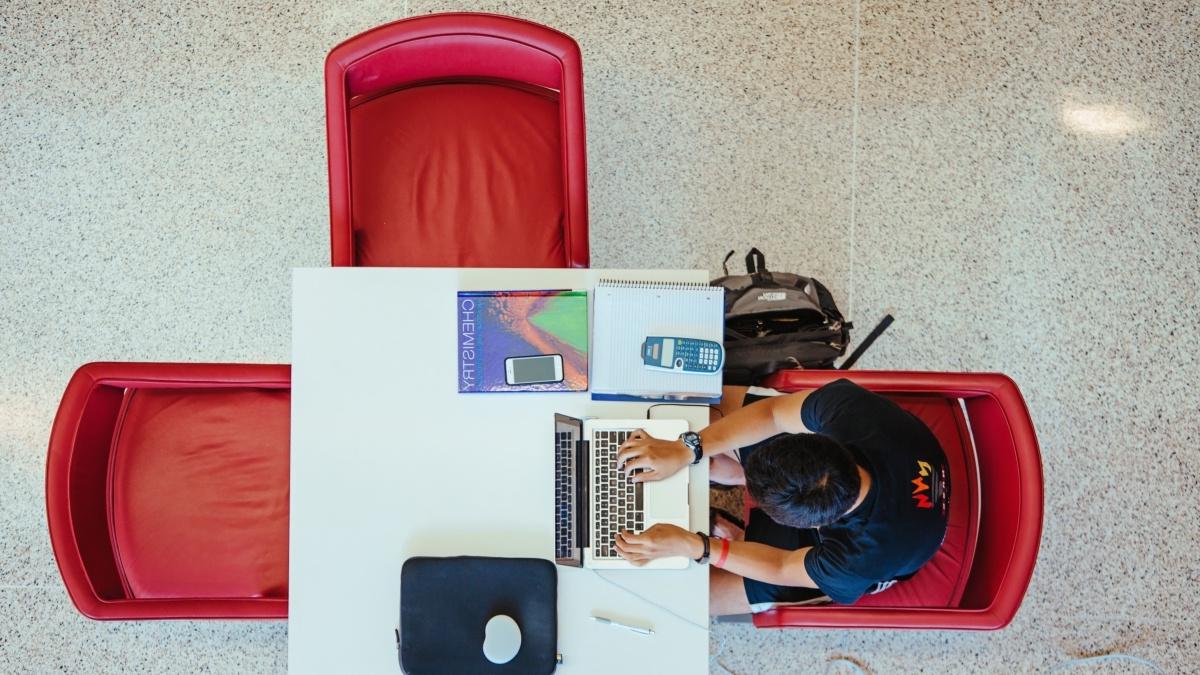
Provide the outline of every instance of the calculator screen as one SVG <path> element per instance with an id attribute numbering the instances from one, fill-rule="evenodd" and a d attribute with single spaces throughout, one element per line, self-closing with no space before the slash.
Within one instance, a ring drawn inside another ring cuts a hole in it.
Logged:
<path id="1" fill-rule="evenodd" d="M 674 339 L 665 339 L 663 342 L 663 350 L 660 362 L 663 366 L 669 366 L 672 364 L 674 348 Z"/>

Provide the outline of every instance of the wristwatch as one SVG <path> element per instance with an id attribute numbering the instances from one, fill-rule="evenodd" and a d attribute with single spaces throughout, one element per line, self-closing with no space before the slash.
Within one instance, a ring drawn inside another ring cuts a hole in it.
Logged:
<path id="1" fill-rule="evenodd" d="M 694 458 L 692 462 L 693 465 L 701 462 L 703 458 L 703 452 L 700 435 L 696 432 L 688 431 L 680 435 L 679 439 L 687 448 L 693 452 Z"/>

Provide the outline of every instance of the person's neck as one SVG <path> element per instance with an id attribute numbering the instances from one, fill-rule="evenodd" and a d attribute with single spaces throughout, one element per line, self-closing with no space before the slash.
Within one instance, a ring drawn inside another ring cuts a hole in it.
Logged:
<path id="1" fill-rule="evenodd" d="M 865 500 L 871 488 L 873 479 L 871 475 L 860 465 L 856 465 L 857 470 L 860 478 L 860 487 L 858 495 L 852 506 L 842 515 L 845 516 L 852 514 Z"/>

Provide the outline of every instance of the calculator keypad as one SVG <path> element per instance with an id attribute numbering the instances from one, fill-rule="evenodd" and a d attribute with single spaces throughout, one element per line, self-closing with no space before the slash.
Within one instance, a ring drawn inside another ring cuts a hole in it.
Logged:
<path id="1" fill-rule="evenodd" d="M 715 372 L 719 369 L 720 361 L 720 352 L 717 348 L 700 345 L 684 341 L 677 341 L 675 348 L 676 358 L 682 359 L 685 364 L 696 364 L 699 370 L 706 372 Z"/>

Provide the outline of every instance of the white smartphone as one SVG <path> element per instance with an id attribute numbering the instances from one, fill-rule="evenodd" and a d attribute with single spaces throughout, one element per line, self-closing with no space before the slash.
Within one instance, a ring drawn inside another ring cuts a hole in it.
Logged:
<path id="1" fill-rule="evenodd" d="M 561 355 L 557 354 L 523 357 L 510 357 L 505 359 L 506 384 L 511 385 L 523 385 L 527 384 L 561 382 L 563 378 L 563 360 Z"/>

